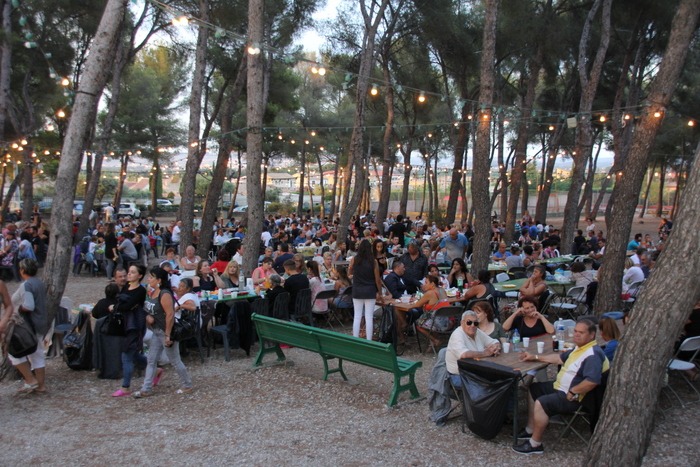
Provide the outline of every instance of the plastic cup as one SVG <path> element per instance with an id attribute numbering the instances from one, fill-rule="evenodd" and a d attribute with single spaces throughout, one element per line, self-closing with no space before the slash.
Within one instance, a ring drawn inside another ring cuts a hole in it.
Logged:
<path id="1" fill-rule="evenodd" d="M 523 346 L 524 348 L 528 348 L 529 347 L 530 339 L 529 337 L 524 337 L 522 340 Z"/>
<path id="2" fill-rule="evenodd" d="M 540 355 L 541 354 L 544 352 L 544 342 L 537 342 L 537 351 Z"/>
<path id="3" fill-rule="evenodd" d="M 233 291 L 232 293 L 231 291 L 231 297 L 232 299 L 237 298 L 238 294 L 238 292 L 237 291 Z"/>
<path id="4" fill-rule="evenodd" d="M 510 351 L 510 343 L 506 342 L 507 343 L 503 343 L 503 353 L 509 353 Z"/>

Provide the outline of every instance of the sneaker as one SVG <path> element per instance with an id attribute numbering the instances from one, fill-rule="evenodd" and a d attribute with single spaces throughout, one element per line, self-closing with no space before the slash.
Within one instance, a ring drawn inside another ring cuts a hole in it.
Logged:
<path id="1" fill-rule="evenodd" d="M 191 393 L 193 389 L 191 387 L 187 388 L 188 387 L 185 387 L 178 389 L 175 393 L 179 395 L 187 394 Z"/>
<path id="2" fill-rule="evenodd" d="M 150 391 L 137 391 L 132 393 L 132 397 L 137 399 L 139 398 L 143 398 L 148 397 L 152 395 L 152 392 Z"/>
<path id="3" fill-rule="evenodd" d="M 537 447 L 533 447 L 530 441 L 526 441 L 519 445 L 512 446 L 513 451 L 523 454 L 543 454 L 544 450 L 542 443 Z"/>
<path id="4" fill-rule="evenodd" d="M 524 430 L 521 430 L 517 437 L 520 440 L 530 440 L 532 435 L 525 430 L 527 429 L 522 429 Z"/>

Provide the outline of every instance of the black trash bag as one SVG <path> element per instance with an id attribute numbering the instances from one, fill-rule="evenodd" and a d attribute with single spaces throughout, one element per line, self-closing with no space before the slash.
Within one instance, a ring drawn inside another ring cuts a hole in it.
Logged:
<path id="1" fill-rule="evenodd" d="M 501 431 L 506 415 L 509 401 L 512 397 L 515 384 L 520 376 L 520 372 L 507 367 L 490 362 L 486 362 L 469 359 L 463 359 L 458 361 L 462 386 L 462 394 L 464 409 L 464 423 L 474 434 L 488 440 L 494 438 Z"/>
<path id="2" fill-rule="evenodd" d="M 93 336 L 90 322 L 89 315 L 85 313 L 81 313 L 77 324 L 70 333 L 66 334 L 63 341 L 64 351 L 64 359 L 69 368 L 76 370 L 91 370 L 93 366 L 92 361 L 93 348 L 92 347 Z"/>
<path id="3" fill-rule="evenodd" d="M 379 329 L 378 342 L 385 343 L 393 344 L 396 350 L 397 344 L 397 336 L 393 305 L 384 305 L 382 308 L 382 314 Z"/>

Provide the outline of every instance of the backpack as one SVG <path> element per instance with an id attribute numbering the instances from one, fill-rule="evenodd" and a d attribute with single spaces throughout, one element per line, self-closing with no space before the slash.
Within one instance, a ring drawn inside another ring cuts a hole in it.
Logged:
<path id="1" fill-rule="evenodd" d="M 396 350 L 397 344 L 397 337 L 396 326 L 394 316 L 394 307 L 391 305 L 384 305 L 382 308 L 382 314 L 379 329 L 379 335 L 378 342 L 393 344 Z"/>

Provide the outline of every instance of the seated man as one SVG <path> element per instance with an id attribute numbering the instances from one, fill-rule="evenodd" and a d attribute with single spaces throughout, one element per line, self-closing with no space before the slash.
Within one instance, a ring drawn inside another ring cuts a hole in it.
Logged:
<path id="1" fill-rule="evenodd" d="M 448 344 L 445 358 L 446 368 L 450 375 L 451 380 L 454 386 L 461 387 L 461 382 L 457 360 L 464 358 L 480 358 L 492 356 L 497 356 L 500 352 L 500 342 L 490 337 L 478 328 L 479 324 L 477 313 L 471 310 L 466 310 L 462 315 L 460 325 L 451 334 Z"/>
<path id="2" fill-rule="evenodd" d="M 561 365 L 556 382 L 531 383 L 528 404 L 528 420 L 526 428 L 517 436 L 525 441 L 521 444 L 513 447 L 514 451 L 525 454 L 543 454 L 542 436 L 551 416 L 558 414 L 575 412 L 581 404 L 583 397 L 601 383 L 603 373 L 609 369 L 609 363 L 603 351 L 595 342 L 596 326 L 591 320 L 583 319 L 576 323 L 573 340 L 576 346 L 573 350 L 557 354 L 541 355 L 524 352 L 519 359 L 526 361 L 541 360 L 551 364 Z"/>
<path id="3" fill-rule="evenodd" d="M 392 272 L 387 275 L 384 279 L 384 283 L 392 298 L 399 299 L 403 295 L 406 290 L 406 285 L 402 277 L 405 271 L 405 266 L 402 262 L 397 260 L 392 265 Z"/>

